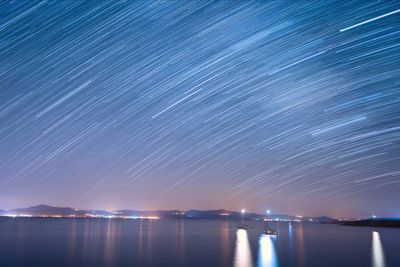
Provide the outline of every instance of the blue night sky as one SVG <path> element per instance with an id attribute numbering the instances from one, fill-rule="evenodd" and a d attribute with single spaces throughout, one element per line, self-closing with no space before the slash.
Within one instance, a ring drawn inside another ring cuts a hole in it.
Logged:
<path id="1" fill-rule="evenodd" d="M 185 209 L 241 208 L 261 212 L 268 208 L 277 213 L 344 216 L 400 216 L 400 3 L 396 1 L 361 1 L 31 1 L 1 1 L 0 9 L 0 208 L 23 207 L 42 203 L 80 208 Z"/>

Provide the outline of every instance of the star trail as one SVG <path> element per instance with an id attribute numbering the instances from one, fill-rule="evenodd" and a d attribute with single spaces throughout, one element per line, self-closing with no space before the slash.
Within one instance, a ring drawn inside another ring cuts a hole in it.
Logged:
<path id="1" fill-rule="evenodd" d="M 81 208 L 188 209 L 193 208 L 208 209 L 219 208 L 264 211 L 268 208 L 281 213 L 342 216 L 355 215 L 400 216 L 400 11 L 400 3 L 396 1 L 1 1 L 0 9 L 0 208 L 12 208 L 43 203 Z"/>

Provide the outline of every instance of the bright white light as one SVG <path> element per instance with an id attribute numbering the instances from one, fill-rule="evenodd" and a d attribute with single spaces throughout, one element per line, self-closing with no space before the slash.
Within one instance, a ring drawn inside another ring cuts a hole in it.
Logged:
<path id="1" fill-rule="evenodd" d="M 269 216 L 271 214 L 271 210 L 268 209 L 266 212 Z"/>
<path id="2" fill-rule="evenodd" d="M 278 265 L 278 260 L 276 252 L 274 243 L 273 242 L 273 238 L 275 238 L 268 235 L 261 235 L 259 239 L 259 248 L 258 263 L 257 267 L 277 267 Z"/>
<path id="3" fill-rule="evenodd" d="M 236 245 L 234 263 L 234 267 L 252 267 L 252 257 L 251 252 L 247 231 L 243 229 L 239 229 L 236 233 Z"/>
<path id="4" fill-rule="evenodd" d="M 372 216 L 375 220 L 376 216 L 376 215 L 372 215 Z"/>
<path id="5" fill-rule="evenodd" d="M 383 249 L 381 244 L 379 232 L 373 231 L 372 236 L 372 267 L 385 267 L 385 259 Z"/>
<path id="6" fill-rule="evenodd" d="M 243 214 L 246 212 L 245 209 L 242 209 L 241 212 Z"/>

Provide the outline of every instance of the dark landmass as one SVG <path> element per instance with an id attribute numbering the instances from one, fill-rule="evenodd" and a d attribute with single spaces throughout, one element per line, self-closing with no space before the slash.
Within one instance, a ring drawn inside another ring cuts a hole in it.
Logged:
<path id="1" fill-rule="evenodd" d="M 340 223 L 341 225 L 352 226 L 357 226 L 376 227 L 385 227 L 400 228 L 400 219 L 378 218 L 380 219 L 367 219 L 363 220 L 345 221 L 341 221 Z"/>
<path id="2" fill-rule="evenodd" d="M 0 216 L 7 217 L 26 217 L 83 218 L 112 218 L 133 219 L 137 218 L 150 219 L 174 219 L 178 218 L 183 219 L 196 219 L 241 220 L 242 216 L 241 212 L 221 209 L 213 210 L 196 210 L 194 209 L 186 211 L 174 210 L 161 210 L 149 211 L 127 210 L 108 211 L 106 210 L 83 210 L 66 207 L 57 207 L 46 205 L 39 205 L 26 208 L 22 208 L 7 210 L 0 210 Z M 258 221 L 266 220 L 285 221 L 294 221 L 311 223 L 336 224 L 350 226 L 385 227 L 400 228 L 400 219 L 394 219 L 382 218 L 359 220 L 355 219 L 341 220 L 325 216 L 315 217 L 306 217 L 278 214 L 273 214 L 269 215 L 247 212 L 244 216 L 244 220 L 253 220 Z"/>
<path id="3" fill-rule="evenodd" d="M 243 217 L 240 212 L 221 209 L 213 210 L 187 210 L 189 211 L 171 210 L 141 211 L 133 210 L 119 210 L 115 211 L 99 210 L 83 210 L 66 207 L 56 207 L 45 205 L 38 205 L 32 207 L 7 210 L 0 210 L 0 216 L 17 217 L 50 217 L 83 218 L 151 218 L 155 217 L 163 219 L 171 219 L 175 218 L 190 219 L 218 219 L 239 220 Z M 294 221 L 305 222 L 328 223 L 338 223 L 337 219 L 324 216 L 320 217 L 304 217 L 288 215 L 280 215 L 276 214 L 266 215 L 255 213 L 245 213 L 244 218 L 246 220 L 265 220 Z"/>
<path id="4" fill-rule="evenodd" d="M 42 215 L 43 216 L 49 215 L 47 216 L 59 214 L 67 216 L 77 214 L 75 215 L 82 214 L 83 214 L 83 212 L 67 207 L 54 207 L 46 205 L 39 205 L 27 208 L 22 208 L 14 209 L 9 212 L 17 214 Z"/>

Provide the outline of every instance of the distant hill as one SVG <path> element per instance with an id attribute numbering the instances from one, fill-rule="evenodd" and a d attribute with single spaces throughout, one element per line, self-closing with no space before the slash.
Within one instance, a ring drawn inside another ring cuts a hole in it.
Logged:
<path id="1" fill-rule="evenodd" d="M 145 217 L 156 216 L 165 219 L 177 218 L 194 219 L 221 219 L 238 220 L 242 218 L 242 214 L 237 211 L 231 211 L 223 209 L 209 210 L 198 210 L 194 209 L 186 211 L 174 210 L 161 210 L 149 211 L 127 210 L 108 211 L 106 210 L 81 210 L 68 207 L 57 207 L 46 205 L 39 205 L 26 208 L 19 208 L 5 211 L 0 210 L 0 216 L 32 216 L 41 217 L 45 216 L 58 217 L 134 217 Z M 289 215 L 279 215 L 275 214 L 271 215 L 266 215 L 254 213 L 246 213 L 243 217 L 247 220 L 262 220 L 266 219 L 271 220 L 279 220 L 283 221 L 288 220 L 293 220 L 309 222 L 332 223 L 338 223 L 337 219 L 324 216 L 318 217 L 301 217 Z"/>
<path id="2" fill-rule="evenodd" d="M 36 205 L 38 206 L 34 206 L 27 208 L 23 208 L 15 209 L 11 210 L 11 213 L 18 214 L 36 215 L 38 216 L 51 215 L 55 216 L 58 215 L 63 216 L 76 215 L 83 214 L 83 212 L 69 207 L 55 207 L 47 205 Z"/>
<path id="3" fill-rule="evenodd" d="M 377 219 L 372 219 L 360 220 L 348 221 L 344 221 L 340 222 L 341 225 L 352 226 L 357 226 L 376 227 L 387 227 L 400 228 L 400 219 L 394 219 L 381 218 Z"/>

